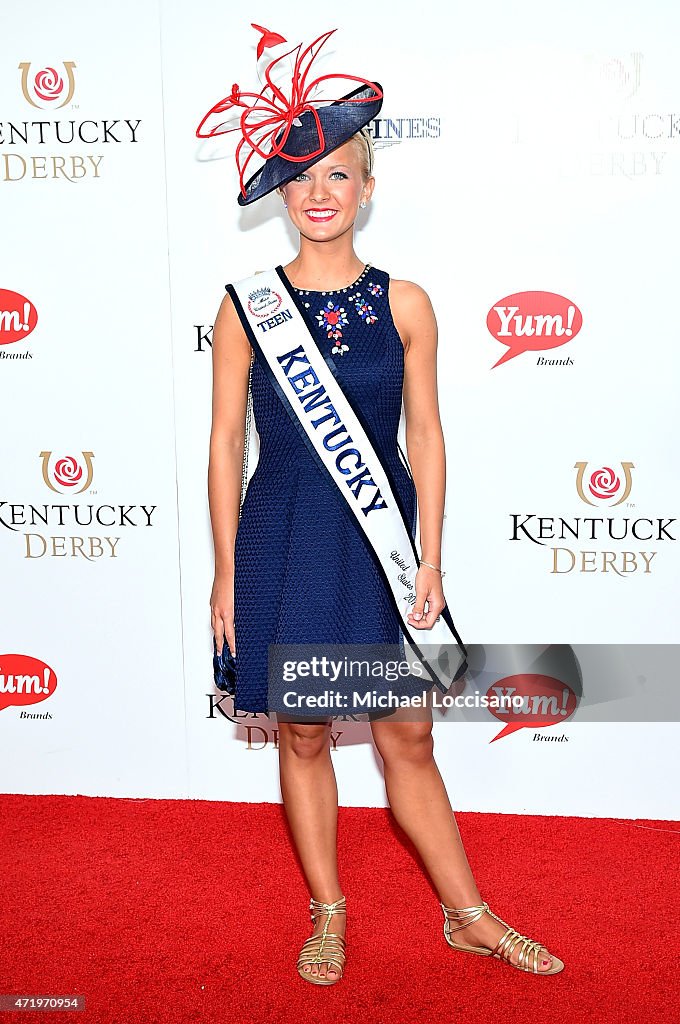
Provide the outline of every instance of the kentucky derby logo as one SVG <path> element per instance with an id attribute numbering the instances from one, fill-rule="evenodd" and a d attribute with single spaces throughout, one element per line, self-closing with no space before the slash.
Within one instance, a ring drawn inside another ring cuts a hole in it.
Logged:
<path id="1" fill-rule="evenodd" d="M 55 492 L 60 498 L 35 501 L 34 486 L 29 499 L 24 500 L 18 495 L 6 495 L 0 491 L 0 537 L 11 537 L 20 557 L 27 559 L 60 559 L 61 564 L 75 565 L 75 560 L 93 563 L 120 558 L 131 529 L 152 527 L 157 505 L 132 504 L 127 496 L 124 502 L 116 501 L 108 486 L 104 502 L 97 498 L 98 490 L 92 487 L 94 452 L 83 451 L 76 455 L 64 455 L 45 450 L 39 453 L 43 482 L 50 492 Z M 137 545 L 133 551 L 139 553 Z"/>
<path id="2" fill-rule="evenodd" d="M 587 466 L 587 462 L 576 462 L 575 467 L 577 471 L 576 489 L 582 501 L 591 505 L 596 505 L 600 502 L 606 502 L 614 506 L 618 505 L 627 499 L 630 493 L 632 484 L 631 470 L 634 466 L 633 462 L 622 462 L 621 467 L 624 477 L 624 483 L 612 468 L 604 466 L 593 471 L 588 478 L 586 486 L 584 488 L 584 479 Z M 588 494 L 598 500 L 592 502 Z M 612 501 L 613 497 L 618 500 Z"/>
<path id="3" fill-rule="evenodd" d="M 268 287 L 264 287 L 254 290 L 248 294 L 248 309 L 254 315 L 260 317 L 268 317 L 278 309 L 282 302 L 282 298 L 279 294 Z"/>
<path id="4" fill-rule="evenodd" d="M 639 91 L 641 76 L 642 53 L 632 52 L 624 56 L 615 56 L 602 57 L 590 55 L 584 58 L 587 78 L 589 87 L 612 99 L 630 99 Z"/>
<path id="5" fill-rule="evenodd" d="M 537 511 L 511 513 L 510 542 L 528 541 L 547 552 L 546 568 L 549 573 L 560 576 L 575 574 L 606 574 L 610 579 L 649 575 L 654 571 L 656 556 L 676 541 L 677 519 L 672 516 L 654 514 L 654 510 L 646 507 L 639 513 L 631 500 L 633 462 L 620 462 L 620 468 L 585 462 L 575 462 L 577 494 L 582 502 L 593 507 L 593 512 L 578 507 L 575 514 L 564 515 Z M 643 494 L 642 499 L 647 506 L 647 496 Z"/>
<path id="6" fill-rule="evenodd" d="M 18 66 L 22 73 L 21 80 L 21 87 L 24 97 L 28 103 L 35 107 L 44 109 L 53 107 L 58 108 L 63 107 L 71 101 L 73 97 L 75 86 L 73 70 L 77 65 L 72 61 L 64 61 L 63 66 L 65 77 L 52 67 L 46 67 L 31 75 L 30 70 L 31 66 L 30 62 L 22 62 Z"/>
<path id="7" fill-rule="evenodd" d="M 61 493 L 81 493 L 91 485 L 93 474 L 92 460 L 94 453 L 90 451 L 81 452 L 84 462 L 84 466 L 79 460 L 72 456 L 65 456 L 57 459 L 50 472 L 50 459 L 53 453 L 49 451 L 44 451 L 39 454 L 42 461 L 42 473 L 44 481 L 51 490 Z"/>

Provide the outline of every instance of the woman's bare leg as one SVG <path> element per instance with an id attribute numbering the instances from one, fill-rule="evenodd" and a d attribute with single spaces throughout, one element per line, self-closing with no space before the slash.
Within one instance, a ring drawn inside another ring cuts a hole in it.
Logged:
<path id="1" fill-rule="evenodd" d="M 414 712 L 398 712 L 386 719 L 371 722 L 374 741 L 384 763 L 384 775 L 389 804 L 398 823 L 417 848 L 441 901 L 447 906 L 463 909 L 483 902 L 470 868 L 443 780 L 434 760 L 431 713 L 426 710 L 421 721 L 405 720 Z M 453 941 L 493 948 L 506 929 L 488 914 L 483 914 L 480 920 L 453 934 Z M 539 970 L 548 970 L 552 964 L 551 956 L 545 952 L 539 958 Z M 517 963 L 518 951 L 516 947 L 510 959 Z"/>
<path id="2" fill-rule="evenodd" d="M 299 857 L 313 898 L 328 903 L 334 902 L 343 895 L 339 882 L 337 858 L 337 832 L 338 800 L 337 783 L 331 759 L 329 722 L 305 723 L 287 722 L 278 714 L 279 744 L 279 767 L 281 790 L 287 817 Z M 322 963 L 318 965 L 306 965 L 305 971 L 335 979 L 338 973 L 334 964 Z M 345 914 L 335 914 L 330 919 L 328 931 L 345 935 Z M 313 935 L 322 931 L 326 918 L 323 914 L 316 920 Z"/>

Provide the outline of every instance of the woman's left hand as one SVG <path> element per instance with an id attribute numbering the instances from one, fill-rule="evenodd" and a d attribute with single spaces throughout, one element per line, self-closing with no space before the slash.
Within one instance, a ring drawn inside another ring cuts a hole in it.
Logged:
<path id="1" fill-rule="evenodd" d="M 427 566 L 421 565 L 416 573 L 416 602 L 407 620 L 409 624 L 418 629 L 430 629 L 439 616 L 446 603 L 443 592 L 441 575 L 438 571 Z M 425 605 L 426 601 L 429 607 L 425 615 Z"/>

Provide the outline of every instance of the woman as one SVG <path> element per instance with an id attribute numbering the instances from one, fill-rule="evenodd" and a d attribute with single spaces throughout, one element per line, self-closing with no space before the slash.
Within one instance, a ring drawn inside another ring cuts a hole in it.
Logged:
<path id="1" fill-rule="evenodd" d="M 382 89 L 364 79 L 365 86 L 314 113 L 294 91 L 282 133 L 277 123 L 266 164 L 244 185 L 241 169 L 241 206 L 276 190 L 299 237 L 299 253 L 260 289 L 249 278 L 245 290 L 230 285 L 216 317 L 213 334 L 213 417 L 210 447 L 209 498 L 215 549 L 215 578 L 210 602 L 216 649 L 221 657 L 225 643 L 236 660 L 235 708 L 252 711 L 269 710 L 265 658 L 270 643 L 398 643 L 404 633 L 427 642 L 443 615 L 452 627 L 442 588 L 441 543 L 445 488 L 445 450 L 438 410 L 436 370 L 437 326 L 428 294 L 415 283 L 398 280 L 359 259 L 354 249 L 354 225 L 359 210 L 371 202 L 375 185 L 372 141 L 365 127 L 381 107 Z M 542 945 L 514 931 L 483 902 L 467 860 L 445 787 L 433 757 L 432 718 L 429 709 L 417 719 L 403 711 L 370 718 L 373 739 L 382 758 L 388 801 L 397 821 L 416 846 L 442 902 L 445 939 L 452 948 L 499 958 L 525 971 L 554 975 L 565 966 Z M 332 369 L 350 411 L 353 405 L 391 485 L 406 528 L 413 534 L 418 500 L 421 550 L 410 611 L 400 622 L 391 591 L 341 487 L 336 487 L 296 420 L 300 404 L 284 396 L 285 380 L 262 339 L 279 337 L 292 314 L 299 314 L 302 326 Z M 302 978 L 316 984 L 333 984 L 342 977 L 345 959 L 346 904 L 339 879 L 336 850 L 337 788 L 330 752 L 330 718 L 304 718 L 278 710 L 281 791 L 293 837 L 311 893 L 312 934 L 304 941 L 297 965 Z M 260 458 L 249 485 L 238 521 L 249 372 L 252 358 L 253 409 L 260 439 Z M 410 475 L 398 456 L 397 430 L 403 395 Z M 227 103 L 245 103 L 236 85 L 230 98 L 212 109 L 223 112 Z M 308 48 L 295 61 L 298 73 Z"/>

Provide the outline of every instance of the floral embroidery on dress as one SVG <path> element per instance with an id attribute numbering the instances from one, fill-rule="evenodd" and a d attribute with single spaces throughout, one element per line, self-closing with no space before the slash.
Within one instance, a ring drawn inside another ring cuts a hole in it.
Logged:
<path id="1" fill-rule="evenodd" d="M 349 322 L 344 308 L 334 303 L 330 298 L 328 302 L 317 315 L 317 320 L 320 326 L 325 328 L 328 339 L 339 341 L 342 337 L 342 327 L 347 326 Z M 338 352 L 344 353 L 350 347 L 344 344 L 334 346 L 332 350 L 334 354 Z"/>
<path id="2" fill-rule="evenodd" d="M 378 320 L 378 316 L 374 313 L 373 308 L 365 299 L 359 298 L 355 304 L 355 308 L 358 314 L 367 324 L 372 324 Z"/>
<path id="3" fill-rule="evenodd" d="M 331 349 L 332 355 L 343 355 L 351 349 L 343 337 L 343 328 L 350 326 L 346 308 L 334 302 L 331 297 L 316 316 L 319 327 L 325 330 L 327 338 L 335 343 Z M 353 293 L 346 295 L 344 301 L 353 306 L 361 320 L 368 325 L 377 322 L 379 318 L 371 304 L 362 295 L 361 290 L 357 289 Z M 371 295 L 378 297 L 384 295 L 384 288 L 380 283 L 369 282 L 367 287 Z"/>

